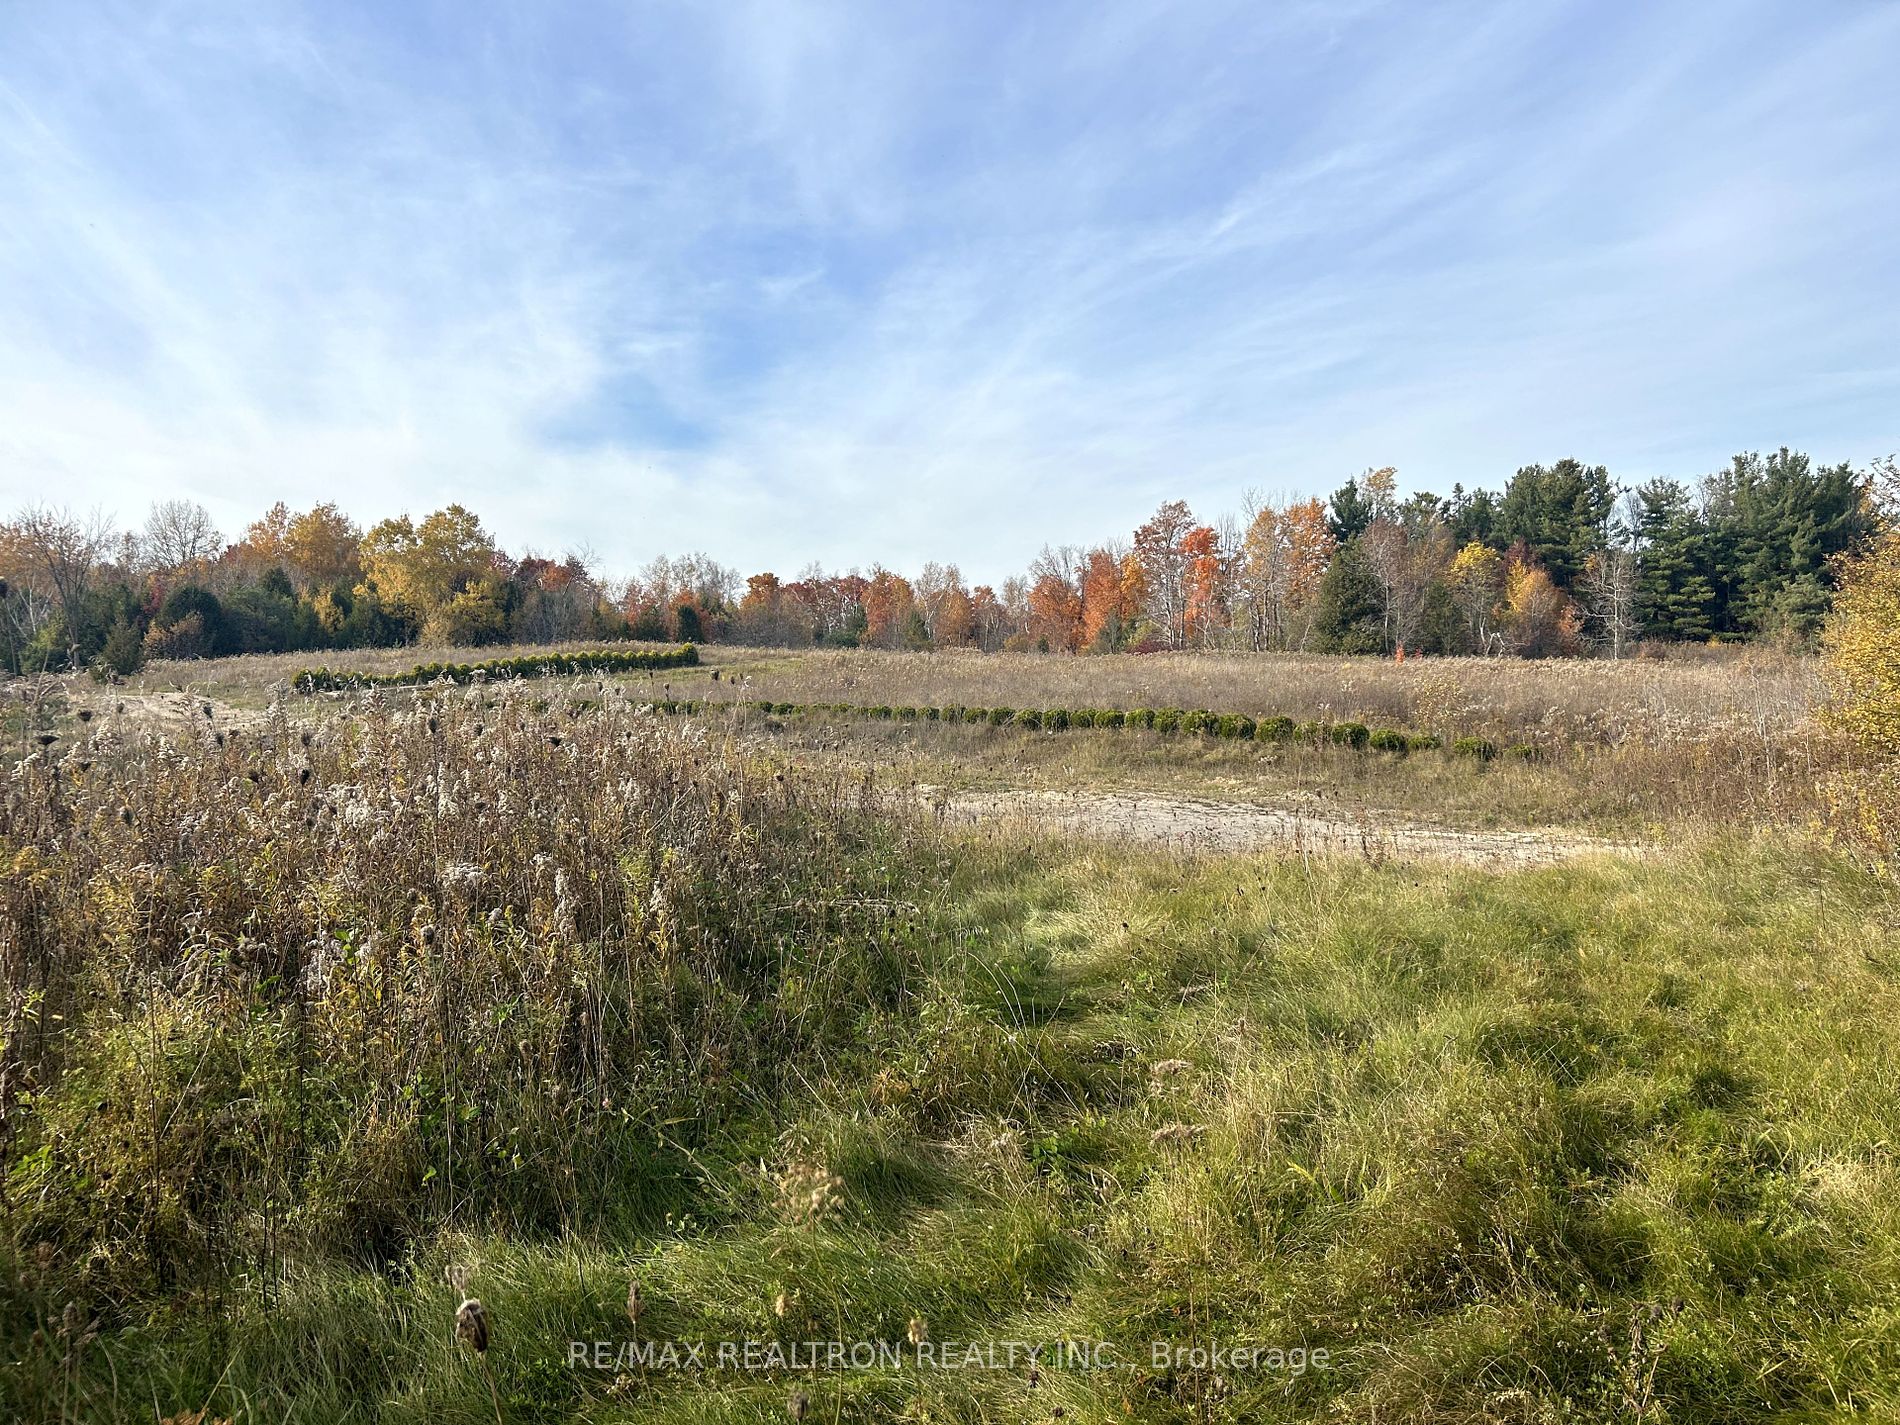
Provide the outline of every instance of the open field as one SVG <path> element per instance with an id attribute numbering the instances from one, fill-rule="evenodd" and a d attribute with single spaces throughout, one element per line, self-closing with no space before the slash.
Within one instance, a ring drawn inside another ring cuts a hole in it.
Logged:
<path id="1" fill-rule="evenodd" d="M 712 645 L 701 649 L 702 667 L 636 675 L 630 682 L 657 689 L 670 685 L 683 696 L 703 696 L 717 671 L 721 690 L 737 698 L 890 704 L 1201 708 L 1252 715 L 1391 724 L 1447 734 L 1473 733 L 1508 742 L 1534 740 L 1611 745 L 1630 739 L 1686 741 L 1728 733 L 1781 738 L 1804 730 L 1822 692 L 1815 660 L 1762 650 L 1692 650 L 1659 660 L 1412 659 L 1407 662 L 1284 654 L 1202 654 L 1061 658 L 1034 655 L 761 650 Z M 351 650 L 150 664 L 125 685 L 133 692 L 193 691 L 239 706 L 264 704 L 272 688 L 315 663 L 366 672 L 397 673 L 421 661 L 477 661 L 545 650 L 514 647 Z"/>
<path id="2" fill-rule="evenodd" d="M 1033 655 L 916 655 L 831 651 L 731 659 L 724 678 L 740 678 L 744 696 L 797 702 L 1183 708 L 1311 720 L 1348 720 L 1413 728 L 1449 736 L 1470 732 L 1506 742 L 1612 745 L 1632 739 L 1684 742 L 1731 733 L 1780 738 L 1804 727 L 1821 693 L 1814 661 L 1750 649 L 1729 655 L 1663 661 L 1412 659 L 1406 662 L 1285 654 L 1189 654 L 1055 659 Z"/>
<path id="3" fill-rule="evenodd" d="M 895 779 L 981 790 L 1002 787 L 1073 793 L 1105 789 L 1251 806 L 1305 806 L 1318 799 L 1349 821 L 1404 818 L 1475 827 L 1567 826 L 1627 840 L 1687 822 L 1714 826 L 1822 824 L 1833 814 L 1827 788 L 1856 759 L 1852 749 L 1813 720 L 1823 686 L 1815 661 L 1759 649 L 1690 651 L 1662 661 L 1384 660 L 1272 655 L 1166 655 L 1096 658 L 815 651 L 795 653 L 716 647 L 702 650 L 703 665 L 608 679 L 627 697 L 652 700 L 1040 707 L 1181 708 L 1325 722 L 1353 720 L 1454 740 L 1469 736 L 1536 754 L 1474 770 L 1441 756 L 1408 759 L 1338 757 L 1299 748 L 1240 748 L 1189 738 L 990 735 L 984 731 L 866 725 L 861 720 L 790 718 L 773 727 L 737 707 L 722 725 L 783 739 L 803 761 L 835 757 L 854 767 L 868 762 Z M 234 721 L 259 715 L 313 657 L 276 655 L 153 665 L 112 695 L 68 679 L 69 704 L 178 724 L 201 698 Z M 419 660 L 473 661 L 535 650 L 484 648 L 327 653 L 321 661 L 362 672 L 400 673 Z M 322 716 L 342 703 L 291 699 L 292 716 Z"/>
<path id="4" fill-rule="evenodd" d="M 1900 1410 L 1899 1050 L 1900 904 L 1889 880 L 1801 829 L 1824 805 L 1807 665 L 1631 667 L 1559 686 L 1566 754 L 1490 761 L 1164 735 L 650 710 L 645 676 L 284 699 L 288 666 L 158 667 L 139 688 L 63 684 L 42 711 L 59 737 L 12 768 L 0 813 L 1 1064 L 0 1415 L 34 1421 L 559 1421 L 820 1420 L 1710 1421 L 1882 1417 Z M 1431 727 L 1422 679 L 1455 677 L 1496 729 L 1529 727 L 1536 685 L 1515 666 L 1209 660 L 1162 684 L 1159 659 L 1029 661 L 931 671 L 940 660 L 731 658 L 661 677 L 686 695 L 889 703 L 909 698 L 1230 708 L 1267 668 L 1295 710 Z M 808 1342 L 885 1343 L 868 1370 L 776 1364 L 769 1351 Z M 1043 1350 L 998 1369 L 937 1369 L 945 1343 L 1017 1343 Z M 623 1355 L 630 1340 L 708 1343 L 704 1370 Z M 464 1294 L 484 1303 L 487 1351 L 459 1348 L 451 1321 Z M 1668 710 L 1694 705 L 1734 724 L 1719 740 Z M 754 1342 L 765 1369 L 717 1358 L 719 1341 Z M 1054 1342 L 1091 1342 L 1088 1362 L 1048 1354 Z"/>

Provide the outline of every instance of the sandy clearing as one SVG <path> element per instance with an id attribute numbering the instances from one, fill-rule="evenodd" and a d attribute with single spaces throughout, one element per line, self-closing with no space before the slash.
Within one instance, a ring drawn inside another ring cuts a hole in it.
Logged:
<path id="1" fill-rule="evenodd" d="M 1341 819 L 1290 808 L 1131 792 L 1064 792 L 1023 790 L 956 792 L 920 787 L 930 806 L 949 824 L 1009 823 L 1106 839 L 1165 844 L 1185 851 L 1242 851 L 1273 848 L 1316 854 L 1348 854 L 1372 860 L 1423 858 L 1506 865 L 1550 864 L 1591 853 L 1636 853 L 1642 848 L 1563 830 L 1461 830 L 1389 818 L 1368 811 L 1365 821 Z"/>
<path id="2" fill-rule="evenodd" d="M 75 708 L 89 708 L 107 726 L 117 717 L 129 724 L 165 732 L 202 728 L 227 731 L 255 727 L 268 721 L 267 711 L 240 707 L 184 691 L 144 693 L 108 689 L 89 696 L 75 692 L 72 701 Z M 211 716 L 204 714 L 209 707 Z"/>

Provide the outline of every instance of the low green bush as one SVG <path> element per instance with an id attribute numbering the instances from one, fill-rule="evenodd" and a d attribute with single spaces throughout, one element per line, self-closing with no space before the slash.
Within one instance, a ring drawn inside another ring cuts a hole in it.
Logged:
<path id="1" fill-rule="evenodd" d="M 1413 733 L 1407 737 L 1408 751 L 1426 751 L 1438 749 L 1442 746 L 1441 739 L 1431 733 Z"/>
<path id="2" fill-rule="evenodd" d="M 1152 725 L 1155 731 L 1172 733 L 1179 730 L 1185 716 L 1184 711 L 1177 709 L 1164 709 L 1156 711 L 1153 715 Z"/>
<path id="3" fill-rule="evenodd" d="M 1410 750 L 1408 737 L 1403 732 L 1389 728 L 1379 728 L 1371 731 L 1367 744 L 1373 750 L 1397 753 L 1403 755 Z"/>
<path id="4" fill-rule="evenodd" d="M 697 665 L 700 661 L 697 646 L 687 643 L 668 650 L 592 650 L 580 653 L 554 653 L 449 665 L 440 661 L 420 664 L 403 673 L 377 674 L 321 667 L 301 670 L 290 679 L 293 690 L 303 694 L 384 686 L 411 686 L 445 680 L 461 684 L 493 678 L 517 678 L 645 671 Z"/>
<path id="5" fill-rule="evenodd" d="M 1015 712 L 1011 720 L 1012 725 L 1027 728 L 1040 728 L 1042 715 L 1038 709 L 1023 709 Z"/>
<path id="6" fill-rule="evenodd" d="M 1008 724 L 1015 714 L 1014 708 L 998 706 L 988 709 L 988 722 L 994 726 L 1000 726 Z"/>
<path id="7" fill-rule="evenodd" d="M 1451 750 L 1455 755 L 1475 757 L 1487 761 L 1496 756 L 1497 750 L 1495 744 L 1481 737 L 1475 736 L 1463 736 L 1455 739 L 1451 745 Z"/>
<path id="8" fill-rule="evenodd" d="M 1330 729 L 1330 738 L 1335 745 L 1346 746 L 1355 749 L 1363 749 L 1367 746 L 1371 733 L 1364 723 L 1350 722 L 1335 723 Z"/>
<path id="9" fill-rule="evenodd" d="M 1254 736 L 1256 740 L 1278 743 L 1283 743 L 1292 739 L 1295 733 L 1296 725 L 1292 718 L 1281 716 L 1275 716 L 1259 720 L 1255 725 Z"/>

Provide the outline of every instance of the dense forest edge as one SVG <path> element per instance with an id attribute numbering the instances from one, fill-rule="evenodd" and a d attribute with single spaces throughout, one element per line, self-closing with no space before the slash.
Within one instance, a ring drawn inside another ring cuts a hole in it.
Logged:
<path id="1" fill-rule="evenodd" d="M 911 579 L 875 563 L 869 571 L 741 574 L 702 554 L 656 559 L 631 579 L 606 579 L 579 556 L 510 555 L 462 505 L 362 528 L 333 503 L 294 513 L 280 502 L 230 542 L 196 503 L 162 501 L 136 531 L 48 505 L 31 505 L 0 527 L 0 659 L 12 673 L 92 669 L 105 678 L 134 672 L 147 659 L 405 646 L 610 641 L 1084 653 L 1199 649 L 1622 657 L 1671 645 L 1757 641 L 1808 649 L 1819 638 L 1837 591 L 1842 561 L 1868 548 L 1878 527 L 1874 488 L 1893 473 L 1893 456 L 1862 470 L 1785 449 L 1744 455 L 1694 485 L 1665 478 L 1623 488 L 1604 467 L 1571 459 L 1519 469 L 1502 489 L 1399 495 L 1394 468 L 1366 471 L 1325 499 L 1272 503 L 1249 494 L 1240 513 L 1204 523 L 1183 501 L 1166 502 L 1126 540 L 1044 548 L 1026 572 L 994 584 L 968 585 L 955 565 L 928 563 Z"/>

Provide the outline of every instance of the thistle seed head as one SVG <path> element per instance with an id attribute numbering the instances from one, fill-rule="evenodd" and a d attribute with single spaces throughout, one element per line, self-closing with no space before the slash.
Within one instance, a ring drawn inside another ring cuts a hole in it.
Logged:
<path id="1" fill-rule="evenodd" d="M 490 1323 L 487 1311 L 479 1299 L 469 1298 L 462 1302 L 455 1315 L 455 1331 L 458 1340 L 478 1354 L 484 1354 L 488 1348 L 490 1339 Z"/>

